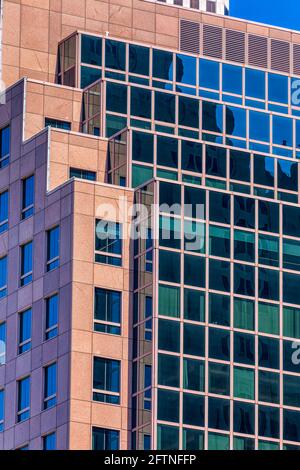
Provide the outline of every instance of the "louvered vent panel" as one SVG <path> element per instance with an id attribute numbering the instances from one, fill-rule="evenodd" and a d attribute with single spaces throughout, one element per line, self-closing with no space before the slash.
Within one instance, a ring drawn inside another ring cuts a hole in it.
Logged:
<path id="1" fill-rule="evenodd" d="M 241 63 L 245 63 L 245 35 L 243 32 L 231 30 L 226 30 L 226 60 Z"/>
<path id="2" fill-rule="evenodd" d="M 249 34 L 248 39 L 248 64 L 254 66 L 268 68 L 268 42 L 267 38 L 259 36 Z"/>
<path id="3" fill-rule="evenodd" d="M 223 54 L 222 53 L 223 49 L 222 44 L 223 46 L 222 35 L 222 28 L 217 27 L 205 24 L 204 23 L 203 30 L 203 55 L 212 57 L 222 59 Z"/>
<path id="4" fill-rule="evenodd" d="M 200 52 L 200 25 L 201 24 L 185 20 L 181 20 L 180 27 L 180 50 L 186 52 L 194 53 L 199 54 Z"/>
<path id="5" fill-rule="evenodd" d="M 293 73 L 299 75 L 300 75 L 300 44 L 294 44 L 293 47 Z"/>
<path id="6" fill-rule="evenodd" d="M 282 72 L 290 73 L 290 45 L 288 42 L 276 40 L 271 40 L 271 69 Z"/>

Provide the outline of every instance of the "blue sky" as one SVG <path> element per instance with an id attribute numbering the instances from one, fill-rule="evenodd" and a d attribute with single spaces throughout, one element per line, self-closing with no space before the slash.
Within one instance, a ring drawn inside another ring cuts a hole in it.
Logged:
<path id="1" fill-rule="evenodd" d="M 300 30 L 300 0 L 230 0 L 230 12 L 231 16 L 243 18 L 255 21 L 292 29 Z"/>

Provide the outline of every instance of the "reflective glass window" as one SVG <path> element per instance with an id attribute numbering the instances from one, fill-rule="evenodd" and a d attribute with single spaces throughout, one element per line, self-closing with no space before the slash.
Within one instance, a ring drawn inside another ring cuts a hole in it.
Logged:
<path id="1" fill-rule="evenodd" d="M 253 404 L 246 403 L 235 401 L 234 404 L 234 432 L 245 434 L 254 434 L 255 422 L 255 408 Z"/>
<path id="2" fill-rule="evenodd" d="M 176 168 L 178 167 L 178 140 L 171 138 L 162 136 L 158 136 L 157 141 L 157 164 L 159 165 Z"/>
<path id="3" fill-rule="evenodd" d="M 180 254 L 170 251 L 160 250 L 159 255 L 159 279 L 163 281 L 178 283 L 180 283 L 180 271 L 177 269 L 180 264 Z"/>
<path id="4" fill-rule="evenodd" d="M 213 61 L 205 59 L 200 59 L 200 87 L 216 90 L 219 90 L 220 83 L 220 79 L 219 72 L 220 66 L 218 62 Z"/>
<path id="5" fill-rule="evenodd" d="M 229 430 L 230 416 L 230 402 L 231 401 L 217 398 L 209 398 L 208 405 L 208 425 L 210 428 L 224 430 Z"/>
<path id="6" fill-rule="evenodd" d="M 157 417 L 158 419 L 163 421 L 178 422 L 179 420 L 179 393 L 174 391 L 165 390 L 159 389 L 158 391 L 157 404 L 158 402 Z"/>
<path id="7" fill-rule="evenodd" d="M 200 219 L 205 219 L 206 209 L 206 194 L 204 190 L 203 190 L 188 186 L 185 186 L 184 191 L 184 208 L 185 216 L 188 217 Z"/>
<path id="8" fill-rule="evenodd" d="M 173 80 L 173 54 L 170 52 L 154 49 L 153 52 L 153 76 L 160 79 L 167 80 Z"/>
<path id="9" fill-rule="evenodd" d="M 226 106 L 226 134 L 236 137 L 246 138 L 246 110 L 242 108 L 231 106 Z"/>
<path id="10" fill-rule="evenodd" d="M 261 112 L 250 110 L 249 113 L 249 136 L 250 140 L 255 140 L 265 142 L 270 142 L 270 117 L 268 114 Z"/>
<path id="11" fill-rule="evenodd" d="M 205 390 L 205 362 L 200 360 L 193 359 L 187 358 L 183 358 L 183 386 L 185 389 L 197 391 L 201 392 Z"/>
<path id="12" fill-rule="evenodd" d="M 175 123 L 175 96 L 172 94 L 159 92 L 155 92 L 155 120 L 170 123 Z"/>
<path id="13" fill-rule="evenodd" d="M 179 357 L 170 355 L 162 354 L 158 354 L 158 384 L 160 385 L 174 387 L 179 387 L 180 379 L 180 366 Z"/>
<path id="14" fill-rule="evenodd" d="M 235 196 L 234 217 L 234 221 L 235 225 L 247 228 L 255 228 L 255 200 L 250 198 L 245 198 L 241 196 Z"/>
<path id="15" fill-rule="evenodd" d="M 209 287 L 214 290 L 221 291 L 230 292 L 230 263 L 228 262 L 213 259 L 209 259 Z"/>
<path id="16" fill-rule="evenodd" d="M 283 233 L 290 236 L 299 237 L 300 231 L 300 208 L 298 207 L 284 205 L 283 208 Z"/>
<path id="17" fill-rule="evenodd" d="M 299 441 L 300 439 L 300 411 L 284 410 L 283 413 L 283 439 L 289 440 L 292 441 Z M 299 407 L 299 401 L 298 403 L 297 407 L 298 405 Z"/>
<path id="18" fill-rule="evenodd" d="M 254 400 L 255 396 L 255 373 L 253 369 L 244 368 L 240 367 L 234 367 L 234 397 L 239 398 L 245 399 Z"/>
<path id="19" fill-rule="evenodd" d="M 107 68 L 125 71 L 126 59 L 126 47 L 125 43 L 108 39 L 106 39 L 105 44 L 105 67 Z"/>
<path id="20" fill-rule="evenodd" d="M 195 356 L 199 356 L 203 357 L 205 354 L 205 327 L 192 324 L 186 323 L 184 325 L 184 341 L 183 352 L 188 355 Z"/>
<path id="21" fill-rule="evenodd" d="M 184 291 L 184 318 L 190 320 L 202 322 L 206 321 L 205 320 L 205 293 L 200 291 L 186 288 Z"/>
<path id="22" fill-rule="evenodd" d="M 240 95 L 242 94 L 242 79 L 243 75 L 242 71 L 243 71 L 242 67 L 237 66 L 225 63 L 224 62 L 222 66 L 223 82 L 223 92 L 230 93 L 232 93 Z"/>
<path id="23" fill-rule="evenodd" d="M 227 361 L 230 360 L 230 332 L 226 330 L 219 329 L 213 328 L 209 328 L 209 357 L 213 359 L 218 359 Z"/>
<path id="24" fill-rule="evenodd" d="M 158 450 L 178 450 L 179 446 L 179 428 L 174 426 L 161 425 L 157 425 L 157 446 Z"/>
<path id="25" fill-rule="evenodd" d="M 230 395 L 230 367 L 227 365 L 209 362 L 209 393 L 221 395 Z"/>
<path id="26" fill-rule="evenodd" d="M 230 258 L 230 228 L 221 227 L 210 225 L 209 232 L 209 251 L 210 255 L 215 256 Z"/>
<path id="27" fill-rule="evenodd" d="M 288 337 L 300 339 L 300 309 L 295 308 L 291 307 L 283 307 L 283 335 Z"/>
<path id="28" fill-rule="evenodd" d="M 299 305 L 300 303 L 299 291 L 300 287 L 300 275 L 293 274 L 285 272 L 283 274 L 283 301 L 287 303 Z"/>
<path id="29" fill-rule="evenodd" d="M 153 163 L 153 135 L 148 133 L 144 133 L 133 131 L 132 134 L 132 159 L 136 161 L 140 161 L 148 163 Z"/>
<path id="30" fill-rule="evenodd" d="M 238 298 L 234 298 L 234 327 L 236 328 L 248 330 L 254 330 L 254 302 L 250 300 L 246 300 Z"/>
<path id="31" fill-rule="evenodd" d="M 181 155 L 182 164 L 182 170 L 191 171 L 201 173 L 202 171 L 202 144 L 190 141 L 182 140 L 181 143 L 181 149 L 182 157 Z"/>
<path id="32" fill-rule="evenodd" d="M 234 230 L 234 255 L 235 259 L 239 260 L 244 261 L 254 262 L 255 258 L 255 237 L 254 233 L 238 230 Z"/>
<path id="33" fill-rule="evenodd" d="M 217 147 L 208 145 L 206 147 L 206 171 L 207 175 L 214 176 L 218 176 L 226 178 L 226 149 L 221 147 Z"/>
<path id="34" fill-rule="evenodd" d="M 184 257 L 184 281 L 185 285 L 193 286 L 198 287 L 205 287 L 205 258 L 197 256 L 189 255 L 185 254 Z M 175 268 L 178 272 L 179 263 L 176 268 L 174 265 L 174 270 Z"/>
<path id="35" fill-rule="evenodd" d="M 288 77 L 283 75 L 269 73 L 268 76 L 268 97 L 269 101 L 272 101 L 285 104 L 288 104 Z"/>
<path id="36" fill-rule="evenodd" d="M 179 112 L 178 121 L 179 125 L 188 127 L 199 128 L 199 101 L 195 99 L 179 96 Z"/>
<path id="37" fill-rule="evenodd" d="M 259 276 L 258 281 L 258 289 L 259 297 L 272 300 L 279 300 L 279 272 L 277 271 L 263 268 L 259 268 L 258 273 Z"/>
<path id="38" fill-rule="evenodd" d="M 92 65 L 101 66 L 102 64 L 102 39 L 94 36 L 82 35 L 81 44 L 81 62 Z"/>
<path id="39" fill-rule="evenodd" d="M 260 369 L 258 378 L 259 382 L 259 401 L 274 403 L 279 403 L 280 387 L 280 375 L 276 373 L 267 371 L 261 371 Z"/>
<path id="40" fill-rule="evenodd" d="M 298 163 L 293 162 L 286 160 L 277 160 L 278 168 L 278 187 L 281 189 L 286 189 L 292 191 L 298 191 Z"/>
<path id="41" fill-rule="evenodd" d="M 258 356 L 259 366 L 269 368 L 275 369 L 279 369 L 279 340 L 273 338 L 267 337 L 260 335 L 258 338 Z"/>
<path id="42" fill-rule="evenodd" d="M 254 267 L 247 265 L 234 263 L 234 290 L 235 294 L 246 295 L 251 297 L 255 295 L 255 272 Z"/>
<path id="43" fill-rule="evenodd" d="M 300 242 L 298 241 L 293 240 L 283 239 L 283 268 L 285 269 L 289 269 L 293 270 L 300 271 Z"/>
<path id="44" fill-rule="evenodd" d="M 236 180 L 250 182 L 250 154 L 245 152 L 241 152 L 236 150 L 230 150 L 230 178 Z"/>
<path id="45" fill-rule="evenodd" d="M 226 326 L 230 326 L 230 297 L 222 295 L 209 293 L 209 322 L 213 324 L 221 325 Z"/>
<path id="46" fill-rule="evenodd" d="M 202 396 L 185 393 L 183 395 L 183 424 L 197 426 L 204 426 L 204 397 Z"/>
<path id="47" fill-rule="evenodd" d="M 132 73 L 149 76 L 149 48 L 133 44 L 129 44 L 129 72 Z"/>
<path id="48" fill-rule="evenodd" d="M 185 220 L 184 227 L 184 250 L 194 252 L 201 253 L 205 254 L 205 245 L 206 247 L 205 240 L 205 224 L 200 222 Z M 179 241 L 180 239 L 182 237 L 179 237 Z"/>
<path id="49" fill-rule="evenodd" d="M 277 438 L 279 437 L 279 410 L 278 408 L 263 406 L 259 406 L 258 413 L 259 435 L 264 437 Z"/>
<path id="50" fill-rule="evenodd" d="M 131 113 L 132 115 L 144 118 L 151 119 L 151 91 L 141 88 L 135 87 L 131 87 Z"/>
<path id="51" fill-rule="evenodd" d="M 167 316 L 172 317 L 180 317 L 180 292 L 179 288 L 174 287 L 160 284 L 159 287 L 159 305 L 158 309 L 159 315 Z"/>
<path id="52" fill-rule="evenodd" d="M 300 401 L 300 376 L 296 376 L 284 374 L 283 377 L 283 404 L 289 406 L 299 407 Z"/>
<path id="53" fill-rule="evenodd" d="M 265 99 L 265 72 L 259 70 L 247 68 L 245 70 L 245 78 L 246 82 L 245 84 L 246 96 L 259 99 Z"/>
<path id="54" fill-rule="evenodd" d="M 159 321 L 158 336 L 158 348 L 162 350 L 174 352 L 180 352 L 180 322 L 176 321 L 160 319 Z"/>
<path id="55" fill-rule="evenodd" d="M 219 133 L 223 133 L 223 106 L 212 102 L 202 101 L 202 126 L 203 130 Z"/>
<path id="56" fill-rule="evenodd" d="M 289 146 L 289 147 L 293 146 L 293 120 L 285 117 L 273 115 L 273 144 L 278 145 L 285 146 Z"/>
<path id="57" fill-rule="evenodd" d="M 279 306 L 277 305 L 258 302 L 258 326 L 259 332 L 278 335 L 279 333 Z"/>
<path id="58" fill-rule="evenodd" d="M 254 183 L 257 184 L 269 186 L 274 186 L 274 165 L 275 159 L 271 157 L 265 157 L 261 155 L 254 155 Z"/>
<path id="59" fill-rule="evenodd" d="M 210 191 L 209 195 L 210 205 L 210 210 L 209 214 L 210 220 L 216 222 L 221 223 L 230 224 L 230 196 L 226 194 L 218 193 L 220 192 Z"/>
<path id="60" fill-rule="evenodd" d="M 108 111 L 119 112 L 117 113 L 127 114 L 127 91 L 128 87 L 124 85 L 111 82 L 107 82 L 106 105 Z"/>
<path id="61" fill-rule="evenodd" d="M 238 363 L 242 363 L 252 365 L 255 361 L 255 348 L 254 335 L 244 333 L 240 333 L 234 332 L 234 361 Z"/>
<path id="62" fill-rule="evenodd" d="M 272 266 L 279 266 L 279 238 L 268 235 L 261 235 L 260 233 L 258 243 L 258 249 L 259 263 L 262 264 Z"/>
<path id="63" fill-rule="evenodd" d="M 271 202 L 263 201 L 259 201 L 258 211 L 259 217 L 258 216 L 259 230 L 275 233 L 279 233 L 279 205 L 275 203 Z M 300 217 L 300 211 L 299 214 Z M 299 221 L 300 224 L 300 218 Z"/>
<path id="64" fill-rule="evenodd" d="M 192 85 L 196 85 L 196 58 L 191 56 L 181 55 L 183 54 L 176 54 L 176 82 Z"/>

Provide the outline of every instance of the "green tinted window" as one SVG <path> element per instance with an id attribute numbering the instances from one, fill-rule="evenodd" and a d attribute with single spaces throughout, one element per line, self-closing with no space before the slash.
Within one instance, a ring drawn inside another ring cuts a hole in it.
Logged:
<path id="1" fill-rule="evenodd" d="M 295 308 L 291 307 L 283 307 L 283 335 L 288 337 L 300 339 L 300 309 Z"/>
<path id="2" fill-rule="evenodd" d="M 163 285 L 159 285 L 159 314 L 161 315 L 173 317 L 180 317 L 180 289 L 174 287 Z"/>
<path id="3" fill-rule="evenodd" d="M 251 399 L 253 400 L 255 396 L 255 379 L 254 370 L 250 369 L 235 367 L 234 370 L 234 396 L 237 398 Z"/>
<path id="4" fill-rule="evenodd" d="M 254 330 L 254 302 L 249 300 L 245 300 L 236 298 L 234 300 L 234 327 L 236 328 L 248 330 Z"/>
<path id="5" fill-rule="evenodd" d="M 265 333 L 274 334 L 279 335 L 279 306 L 271 304 L 263 303 L 258 303 L 258 313 L 259 331 Z"/>

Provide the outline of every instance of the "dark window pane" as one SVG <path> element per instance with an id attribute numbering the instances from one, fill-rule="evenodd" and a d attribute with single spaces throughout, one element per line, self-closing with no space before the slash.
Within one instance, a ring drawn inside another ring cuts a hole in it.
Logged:
<path id="1" fill-rule="evenodd" d="M 183 140 L 181 141 L 182 163 L 182 169 L 185 170 L 201 173 L 202 171 L 202 144 L 197 143 Z"/>
<path id="2" fill-rule="evenodd" d="M 180 323 L 176 321 L 166 320 L 159 320 L 158 337 L 158 348 L 164 350 L 174 352 L 180 352 Z"/>
<path id="3" fill-rule="evenodd" d="M 300 231 L 300 208 L 291 206 L 284 205 L 283 208 L 283 233 L 290 236 L 299 237 Z"/>
<path id="4" fill-rule="evenodd" d="M 224 330 L 212 328 L 209 328 L 209 357 L 211 358 L 223 360 L 230 360 L 230 333 Z"/>
<path id="5" fill-rule="evenodd" d="M 180 254 L 169 251 L 160 250 L 159 255 L 159 279 L 163 281 L 173 282 L 176 283 L 180 283 L 180 271 L 177 269 L 180 264 Z"/>
<path id="6" fill-rule="evenodd" d="M 167 93 L 155 92 L 155 120 L 170 123 L 175 123 L 175 96 Z"/>
<path id="7" fill-rule="evenodd" d="M 199 125 L 199 101 L 195 99 L 179 96 L 179 115 L 178 119 L 179 125 L 190 127 L 198 129 Z"/>
<path id="8" fill-rule="evenodd" d="M 237 294 L 249 296 L 255 296 L 255 272 L 254 267 L 246 265 L 240 264 L 234 264 L 234 292 Z"/>
<path id="9" fill-rule="evenodd" d="M 230 196 L 226 194 L 219 193 L 214 191 L 210 191 L 209 197 L 210 201 L 210 220 L 216 222 L 230 224 Z"/>
<path id="10" fill-rule="evenodd" d="M 295 376 L 284 374 L 283 377 L 283 404 L 288 406 L 292 406 L 299 407 L 300 405 L 300 376 Z"/>
<path id="11" fill-rule="evenodd" d="M 153 163 L 153 134 L 144 133 L 133 131 L 132 136 L 132 159 L 138 161 L 149 163 Z"/>
<path id="12" fill-rule="evenodd" d="M 179 420 L 179 393 L 177 392 L 162 390 L 158 389 L 158 408 L 157 415 L 158 419 L 163 421 L 178 422 Z"/>
<path id="13" fill-rule="evenodd" d="M 206 146 L 206 174 L 213 176 L 217 176 L 226 178 L 226 149 L 219 147 L 210 146 Z"/>
<path id="14" fill-rule="evenodd" d="M 255 410 L 254 405 L 248 403 L 244 403 L 236 401 L 234 403 L 234 432 L 245 434 L 254 434 L 255 423 L 254 422 Z"/>
<path id="15" fill-rule="evenodd" d="M 275 233 L 279 233 L 279 205 L 275 203 L 263 201 L 259 201 L 259 230 L 261 230 Z M 299 215 L 300 217 L 300 212 Z"/>
<path id="16" fill-rule="evenodd" d="M 183 396 L 183 424 L 197 426 L 204 426 L 204 397 L 202 396 L 184 393 Z"/>
<path id="17" fill-rule="evenodd" d="M 259 406 L 258 414 L 259 426 L 259 435 L 264 437 L 277 438 L 279 437 L 279 409 L 265 406 Z"/>
<path id="18" fill-rule="evenodd" d="M 277 271 L 263 268 L 259 268 L 258 289 L 260 299 L 261 298 L 272 300 L 279 300 L 279 272 Z"/>
<path id="19" fill-rule="evenodd" d="M 275 369 L 279 369 L 279 340 L 267 337 L 259 336 L 258 343 L 259 367 L 265 367 Z"/>
<path id="20" fill-rule="evenodd" d="M 184 323 L 184 354 L 195 356 L 199 356 L 203 357 L 205 354 L 205 327 Z"/>
<path id="21" fill-rule="evenodd" d="M 174 387 L 179 387 L 180 375 L 180 366 L 179 357 L 162 354 L 159 354 L 158 359 L 158 384 L 160 385 Z"/>
<path id="22" fill-rule="evenodd" d="M 252 335 L 241 333 L 234 333 L 234 361 L 239 363 L 250 364 L 254 364 L 255 360 L 255 352 L 254 339 L 254 335 Z"/>
<path id="23" fill-rule="evenodd" d="M 205 258 L 191 255 L 184 255 L 184 284 L 197 287 L 205 287 Z M 178 263 L 177 267 L 172 268 L 178 270 Z"/>
<path id="24" fill-rule="evenodd" d="M 283 439 L 289 440 L 292 441 L 300 441 L 300 411 L 284 410 L 283 413 L 283 429 L 284 427 L 283 435 Z M 298 405 L 299 407 L 299 401 L 298 403 L 297 407 Z"/>
<path id="25" fill-rule="evenodd" d="M 255 228 L 255 200 L 248 198 L 244 198 L 240 196 L 235 196 L 235 206 L 234 219 L 235 217 L 234 223 L 239 226 L 249 228 Z"/>
<path id="26" fill-rule="evenodd" d="M 173 53 L 160 50 L 153 49 L 153 75 L 154 77 L 166 80 L 173 80 Z"/>
<path id="27" fill-rule="evenodd" d="M 259 371 L 259 401 L 274 403 L 279 403 L 280 383 L 280 375 L 272 372 L 263 371 Z"/>
<path id="28" fill-rule="evenodd" d="M 126 48 L 125 43 L 117 41 L 106 39 L 105 44 L 106 44 L 105 57 L 105 64 L 106 68 L 116 69 L 118 70 L 125 71 L 125 60 Z"/>
<path id="29" fill-rule="evenodd" d="M 217 394 L 222 395 L 230 395 L 230 367 L 227 365 L 214 363 L 210 362 L 209 365 L 209 393 Z"/>
<path id="30" fill-rule="evenodd" d="M 221 325 L 226 326 L 230 326 L 230 297 L 222 295 L 214 294 L 211 293 L 209 296 L 209 322 L 213 324 Z"/>
<path id="31" fill-rule="evenodd" d="M 212 102 L 202 101 L 202 126 L 203 130 L 219 133 L 222 133 L 223 129 L 223 106 Z"/>
<path id="32" fill-rule="evenodd" d="M 236 150 L 230 150 L 230 178 L 236 180 L 250 182 L 250 155 L 245 152 L 240 152 Z"/>
<path id="33" fill-rule="evenodd" d="M 87 64 L 101 66 L 102 64 L 102 39 L 94 36 L 82 35 L 81 52 L 81 61 Z"/>
<path id="34" fill-rule="evenodd" d="M 259 155 L 254 155 L 254 183 L 267 186 L 274 186 L 274 158 L 270 157 L 266 157 Z"/>
<path id="35" fill-rule="evenodd" d="M 213 398 L 209 398 L 208 407 L 208 427 L 221 430 L 229 430 L 230 414 L 230 401 L 221 399 Z"/>
<path id="36" fill-rule="evenodd" d="M 176 168 L 178 167 L 178 140 L 173 138 L 158 136 L 157 141 L 157 164 L 159 165 Z"/>
<path id="37" fill-rule="evenodd" d="M 298 191 L 298 163 L 294 163 L 286 160 L 278 160 L 278 187 L 281 189 L 286 189 L 292 191 Z"/>
<path id="38" fill-rule="evenodd" d="M 107 110 L 124 114 L 127 114 L 127 86 L 111 82 L 107 82 L 107 86 L 106 101 Z"/>
<path id="39" fill-rule="evenodd" d="M 151 119 L 151 91 L 136 87 L 131 87 L 131 113 L 132 115 L 144 118 Z"/>
<path id="40" fill-rule="evenodd" d="M 149 76 L 149 48 L 132 44 L 129 44 L 129 72 L 132 73 Z"/>
<path id="41" fill-rule="evenodd" d="M 230 263 L 228 262 L 210 259 L 209 264 L 209 285 L 210 289 L 221 291 L 230 292 Z"/>

